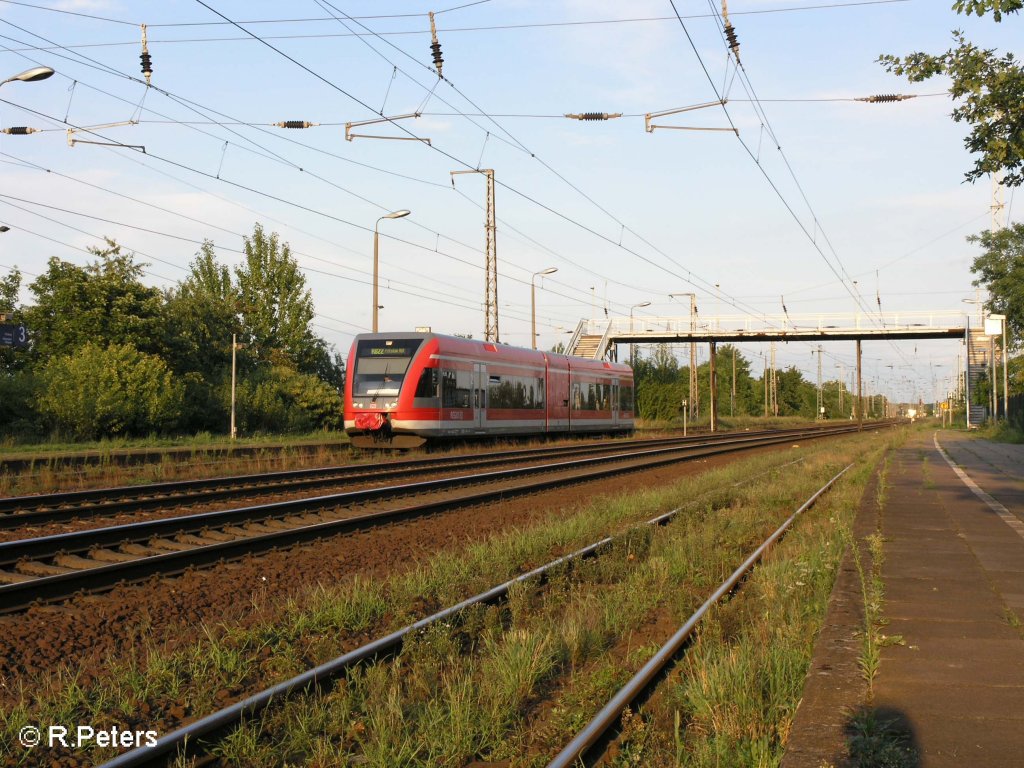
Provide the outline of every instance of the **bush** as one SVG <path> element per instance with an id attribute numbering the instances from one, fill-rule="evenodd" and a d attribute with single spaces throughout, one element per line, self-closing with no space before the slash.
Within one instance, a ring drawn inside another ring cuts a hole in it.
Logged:
<path id="1" fill-rule="evenodd" d="M 279 365 L 260 369 L 237 382 L 236 412 L 239 428 L 247 433 L 260 432 L 306 432 L 316 429 L 341 428 L 343 420 L 343 404 L 340 394 L 335 388 L 313 375 L 304 374 L 285 366 Z M 228 382 L 227 397 L 230 402 L 230 382 Z"/>
<path id="2" fill-rule="evenodd" d="M 36 377 L 28 372 L 18 372 L 14 373 L 0 373 L 0 432 L 6 436 L 29 437 L 36 437 L 40 434 L 38 418 L 34 403 L 38 383 Z"/>
<path id="3" fill-rule="evenodd" d="M 40 415 L 59 431 L 77 438 L 90 439 L 113 436 L 142 435 L 166 430 L 178 420 L 182 411 L 184 386 L 176 381 L 164 361 L 158 357 L 142 353 L 130 344 L 113 344 L 104 348 L 89 342 L 73 354 L 56 358 L 48 363 L 43 370 L 37 404 Z"/>

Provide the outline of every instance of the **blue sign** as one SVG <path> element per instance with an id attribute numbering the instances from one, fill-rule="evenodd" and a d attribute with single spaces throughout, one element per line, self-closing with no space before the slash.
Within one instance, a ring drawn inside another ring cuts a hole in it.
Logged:
<path id="1" fill-rule="evenodd" d="M 0 324 L 0 346 L 24 347 L 28 345 L 27 331 L 25 325 Z"/>

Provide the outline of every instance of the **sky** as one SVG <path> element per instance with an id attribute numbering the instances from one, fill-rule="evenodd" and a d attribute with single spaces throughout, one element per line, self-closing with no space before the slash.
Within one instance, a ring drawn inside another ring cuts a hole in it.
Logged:
<path id="1" fill-rule="evenodd" d="M 868 1 L 730 0 L 726 11 L 739 40 L 739 71 L 723 36 L 721 0 L 449 0 L 435 5 L 417 0 L 253 2 L 230 0 L 127 2 L 119 0 L 0 0 L 0 80 L 38 64 L 57 70 L 47 81 L 6 83 L 0 91 L 0 125 L 41 129 L 30 135 L 0 135 L 0 224 L 0 269 L 20 268 L 29 284 L 52 257 L 83 265 L 108 236 L 136 254 L 150 284 L 168 289 L 184 278 L 202 240 L 211 240 L 222 263 L 239 264 L 243 239 L 258 222 L 288 244 L 306 276 L 316 307 L 315 331 L 346 356 L 354 335 L 371 328 L 373 231 L 381 215 L 405 208 L 411 216 L 380 222 L 380 329 L 484 335 L 485 178 L 453 170 L 494 169 L 496 190 L 499 329 L 502 342 L 529 347 L 531 278 L 536 284 L 538 346 L 550 349 L 589 317 L 687 317 L 691 291 L 705 322 L 740 317 L 829 317 L 828 324 L 872 323 L 870 313 L 976 314 L 970 264 L 979 251 L 964 239 L 991 226 L 992 185 L 963 181 L 972 163 L 943 78 L 911 85 L 877 64 L 878 55 L 946 51 L 957 28 L 982 47 L 1018 53 L 1022 20 L 957 17 L 949 0 Z M 961 344 L 950 341 L 864 343 L 865 387 L 899 401 L 940 398 L 951 388 Z M 779 344 L 776 362 L 817 378 L 816 344 Z M 824 344 L 824 378 L 849 377 L 855 363 L 853 341 Z M 716 130 L 645 130 L 644 114 L 722 101 L 727 102 L 654 119 L 652 123 Z M 445 80 L 433 72 L 429 12 L 434 11 Z M 739 347 L 759 376 L 768 347 L 752 344 Z M 346 123 L 416 114 L 351 130 L 376 137 L 346 140 Z M 151 88 L 140 72 L 142 23 L 152 61 Z M 582 112 L 623 113 L 618 119 L 582 122 L 562 116 Z M 897 103 L 864 103 L 854 98 L 893 93 L 917 95 Z M 1021 219 L 1006 189 L 1003 221 Z M 301 131 L 272 125 L 289 119 L 317 124 Z"/>

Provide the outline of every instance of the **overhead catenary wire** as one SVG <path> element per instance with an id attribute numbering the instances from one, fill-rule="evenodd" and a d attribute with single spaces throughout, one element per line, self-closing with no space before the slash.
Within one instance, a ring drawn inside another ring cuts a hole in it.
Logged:
<path id="1" fill-rule="evenodd" d="M 744 65 L 735 54 L 736 69 L 740 76 L 741 85 L 754 102 L 756 111 L 761 121 L 762 126 L 766 127 L 788 172 L 807 208 L 810 213 L 815 226 L 815 233 L 820 231 L 825 242 L 835 261 L 846 280 L 850 281 L 852 289 L 852 295 L 856 304 L 874 321 L 871 314 L 875 309 L 866 303 L 857 288 L 857 281 L 851 277 L 839 255 L 821 224 L 819 219 L 811 203 L 786 154 L 782 149 L 781 144 L 769 119 L 760 102 Z M 887 339 L 890 346 L 898 355 L 906 361 L 904 353 L 891 339 Z M 878 321 L 883 328 L 885 323 L 881 308 L 881 302 L 879 297 L 877 309 Z M 814 247 L 826 262 L 830 263 L 818 245 L 815 238 L 811 235 L 810 239 Z M 721 28 L 722 34 L 727 36 L 722 17 L 715 19 Z M 749 154 L 750 150 L 737 132 L 737 137 Z M 794 218 L 806 233 L 806 229 L 793 212 Z M 715 9 L 712 0 L 707 0 L 713 13 Z M 884 100 L 901 100 L 896 95 Z M 761 164 L 757 162 L 759 169 L 768 177 Z M 694 51 L 700 60 L 699 52 L 694 47 Z M 871 101 L 873 96 L 863 100 Z M 670 1 L 675 9 L 674 0 Z M 708 80 L 714 86 L 709 75 Z M 684 25 L 680 19 L 680 24 L 686 29 Z"/>
<path id="2" fill-rule="evenodd" d="M 476 309 L 476 305 L 463 303 L 455 297 L 451 300 L 436 298 L 435 294 L 430 295 L 411 290 L 391 286 L 390 290 L 400 294 L 423 298 L 432 298 L 436 302 L 464 309 Z M 95 239 L 101 242 L 108 242 L 107 238 L 32 211 L 6 201 L 1 201 L 6 204 Z M 95 256 L 95 252 L 36 232 L 19 225 L 19 230 L 84 253 Z M 370 281 L 351 277 L 307 266 L 301 266 L 302 271 L 333 277 L 352 282 L 369 285 Z M 163 263 L 183 271 L 188 271 L 185 267 L 153 256 L 124 242 L 118 244 L 135 254 Z M 152 272 L 143 268 L 143 273 L 171 283 L 177 283 L 178 281 Z M 513 314 L 516 319 L 528 320 L 529 316 L 525 314 Z"/>
<path id="3" fill-rule="evenodd" d="M 482 25 L 443 28 L 438 30 L 447 33 L 553 28 L 676 21 L 676 16 L 655 16 L 612 19 L 601 19 Z M 829 10 L 911 2 L 908 0 L 853 0 L 845 2 L 820 3 L 815 5 L 731 11 L 731 16 L 758 15 Z M 0 0 L 2 3 L 44 11 L 81 17 L 123 25 L 138 27 L 138 22 L 99 16 L 57 8 L 41 6 L 17 0 Z M 311 17 L 307 18 L 239 20 L 240 24 L 261 25 L 333 22 L 334 17 Z M 151 28 L 175 28 L 228 26 L 229 22 L 207 21 L 186 22 L 150 23 Z M 222 38 L 154 39 L 159 43 L 213 43 L 250 40 L 246 37 Z M 361 20 L 412 18 L 427 18 L 427 13 L 361 15 L 352 17 Z M 358 36 L 359 32 L 344 34 L 315 34 L 267 36 L 267 39 L 292 39 Z M 386 31 L 378 34 L 390 36 L 402 36 L 430 34 L 428 29 Z M 67 46 L 71 48 L 124 46 L 136 43 L 126 42 L 95 43 Z M 435 16 L 482 3 L 477 2 L 435 12 Z M 714 14 L 688 14 L 685 19 L 708 18 Z"/>
<path id="4" fill-rule="evenodd" d="M 628 231 L 663 258 L 685 272 L 686 276 L 674 272 L 658 262 L 622 245 L 621 240 L 616 241 L 548 206 L 502 181 L 495 179 L 498 185 L 554 214 L 659 269 L 695 287 L 699 283 L 707 289 L 711 289 L 712 283 L 698 276 L 629 227 L 585 192 L 567 179 L 526 147 L 503 127 L 494 120 L 493 116 L 487 115 L 493 124 L 548 170 L 621 227 L 623 231 Z M 236 23 L 237 27 L 298 66 L 366 108 L 370 107 L 321 75 L 269 43 L 264 39 Z M 410 54 L 385 39 L 385 43 L 421 66 L 431 69 Z M 463 93 L 447 78 L 440 78 L 470 104 L 479 109 L 473 101 Z M 430 146 L 445 156 L 471 169 L 473 166 L 436 147 Z M 225 20 L 231 20 L 201 0 L 195 0 Z M 365 44 L 404 74 L 408 75 L 364 40 Z M 327 0 L 316 0 L 321 7 L 328 6 L 345 15 Z M 394 124 L 411 136 L 416 136 L 410 129 Z M 748 307 L 748 311 L 757 311 Z M 742 308 L 734 304 L 738 310 Z"/>
<path id="5" fill-rule="evenodd" d="M 74 54 L 84 59 L 88 62 L 85 66 L 92 66 L 97 67 L 102 70 L 129 80 L 131 80 L 142 84 L 142 82 L 133 76 L 120 72 L 98 62 L 96 62 L 88 57 L 81 56 L 80 54 Z M 155 87 L 152 89 L 171 98 L 177 103 L 187 106 L 195 112 L 195 107 L 205 110 L 214 112 L 216 114 L 220 114 L 215 110 L 211 110 L 210 108 L 199 105 L 194 102 L 187 99 L 184 99 L 168 92 L 166 90 Z M 237 145 L 248 151 L 256 151 L 257 154 L 268 159 L 274 156 L 277 153 L 271 153 L 268 151 L 257 151 L 243 145 Z M 279 157 L 279 161 L 296 168 L 302 168 L 297 164 Z M 19 29 L 42 39 L 45 40 L 47 39 L 15 25 L 11 25 Z M 285 139 L 301 146 L 309 146 L 291 139 Z M 382 210 L 387 210 L 386 206 L 374 203 L 375 206 Z M 248 143 L 252 144 L 261 150 L 263 148 L 248 139 Z M 472 248 L 472 246 L 459 243 L 465 247 Z M 606 278 L 613 282 L 619 282 L 612 278 Z M 328 181 L 325 183 L 333 184 L 333 182 Z M 352 194 L 349 190 L 341 189 Z M 332 153 L 326 153 L 328 154 L 332 154 L 332 156 L 337 156 Z M 453 240 L 453 242 L 458 242 L 457 240 Z M 475 248 L 472 250 L 480 250 Z M 0 21 L 4 21 L 1 18 Z M 521 279 L 520 282 L 524 282 Z M 369 167 L 373 166 L 366 166 Z"/>
<path id="6" fill-rule="evenodd" d="M 692 281 L 692 278 L 696 277 L 698 282 L 702 283 L 706 289 L 710 287 L 710 282 L 703 280 L 696 276 L 689 270 L 677 262 L 670 256 L 659 249 L 655 247 L 647 240 L 631 229 L 629 229 L 630 233 L 638 237 L 639 240 L 649 247 L 653 248 L 662 256 L 670 261 L 678 267 L 682 269 L 687 272 L 687 277 L 683 277 L 678 275 L 674 275 L 677 277 L 684 280 L 684 281 L 693 284 L 695 288 L 697 284 Z M 604 213 L 610 217 L 620 225 L 624 231 L 628 229 L 624 223 L 619 220 L 606 209 L 601 206 L 588 195 L 570 182 L 567 179 L 545 163 L 544 161 L 537 158 L 541 163 L 559 178 L 564 182 L 568 184 L 580 194 L 584 196 L 587 200 L 596 206 Z M 312 74 L 316 74 L 296 61 L 296 60 L 280 51 L 273 46 L 263 40 L 258 36 L 253 33 L 248 31 L 241 27 L 235 22 L 230 22 L 240 29 L 256 39 L 262 42 L 272 49 L 283 55 L 287 58 L 300 66 L 301 66 Z M 200 0 L 199 3 L 213 12 L 220 16 L 227 21 L 231 21 L 231 20 L 219 13 L 213 9 L 208 5 Z M 320 4 L 322 8 L 326 5 L 332 8 L 340 13 L 343 13 L 336 8 L 325 0 L 317 0 L 318 4 Z M 497 126 L 505 133 L 517 143 L 524 151 L 528 151 L 522 143 L 516 140 L 506 131 L 500 126 Z M 460 95 L 472 104 L 473 102 L 467 97 L 463 94 L 452 84 L 446 80 Z M 409 56 L 409 54 L 391 43 L 387 41 L 386 42 L 404 55 Z M 647 259 L 641 255 L 634 252 L 630 251 L 639 256 L 649 263 L 654 264 L 650 259 Z M 324 82 L 327 82 L 334 87 L 338 88 L 335 84 L 331 83 L 325 79 L 321 77 L 320 79 L 324 80 Z M 369 109 L 369 106 L 363 103 L 357 99 L 354 99 L 363 106 Z M 596 234 L 596 231 L 591 228 L 586 227 L 584 228 Z M 405 132 L 411 136 L 416 136 L 410 131 L 406 130 Z M 351 97 L 351 95 L 347 93 L 342 89 L 339 88 L 340 91 Z M 446 151 L 444 154 L 453 159 L 459 160 L 449 155 Z M 547 209 L 559 215 L 563 215 L 559 213 L 561 212 L 556 212 L 549 208 Z M 410 56 L 412 59 L 423 66 L 421 62 Z M 339 17 L 337 20 L 342 23 L 345 23 Z M 537 157 L 532 152 L 530 157 Z M 781 199 L 781 194 L 776 187 L 777 194 L 779 193 Z M 345 14 L 348 19 L 353 20 L 353 19 Z M 493 118 L 488 117 L 493 122 L 494 122 Z M 617 244 L 621 247 L 621 241 Z M 389 61 L 392 65 L 398 67 Z M 526 195 L 527 199 L 533 199 L 528 197 Z M 614 241 L 609 240 L 610 243 Z M 360 25 L 363 26 L 365 29 L 365 25 Z M 797 219 L 797 220 L 799 224 L 799 219 Z M 824 256 L 823 252 L 821 256 Z M 502 184 L 506 187 L 507 185 Z M 609 238 L 604 238 L 607 240 Z M 781 147 L 778 148 L 781 150 Z M 385 56 L 385 60 L 387 60 L 386 58 Z M 818 250 L 820 251 L 820 247 Z M 319 75 L 316 76 L 320 77 Z M 806 202 L 806 195 L 805 200 Z M 678 11 L 677 14 L 678 17 Z M 795 218 L 795 212 L 794 216 Z M 812 240 L 813 243 L 813 237 Z M 674 4 L 673 7 L 674 9 Z M 788 160 L 787 163 L 788 165 Z M 762 171 L 763 173 L 763 168 Z M 517 190 L 512 190 L 515 191 Z M 631 249 L 626 249 L 629 250 Z M 736 307 L 739 308 L 741 307 Z M 372 46 L 371 47 L 372 50 Z"/>
<path id="7" fill-rule="evenodd" d="M 689 277 L 695 277 L 690 271 L 680 265 L 670 258 L 672 257 L 668 257 L 668 255 L 663 253 L 659 251 L 660 255 L 661 255 L 667 258 L 681 268 L 688 273 Z M 589 231 L 594 233 L 603 238 L 610 243 L 614 243 L 614 241 L 609 238 L 605 237 L 606 236 L 601 235 L 592 229 L 593 228 L 583 227 Z M 603 208 L 602 211 L 606 213 L 608 215 L 615 221 L 621 225 L 622 225 L 625 230 L 625 225 L 623 225 L 621 221 L 620 221 L 605 210 Z M 561 216 L 567 220 L 571 221 L 573 220 L 569 217 L 567 217 L 559 212 L 553 211 L 553 209 L 548 208 L 548 210 Z M 647 259 L 639 254 L 638 254 L 630 249 L 626 249 L 626 250 L 639 256 L 650 263 L 654 264 L 648 259 Z M 689 280 L 688 277 L 685 277 L 678 275 L 673 275 L 687 282 L 690 282 L 690 278 Z M 643 242 L 650 247 L 652 247 L 650 243 L 646 240 L 643 238 L 638 236 L 638 240 L 639 239 Z M 710 287 L 710 283 L 706 282 L 708 281 L 703 281 L 698 278 L 698 282 L 702 282 L 705 286 L 706 287 Z M 257 39 L 259 39 L 257 36 L 253 35 L 253 33 L 246 31 L 248 30 L 243 30 Z M 637 235 L 638 234 L 631 230 L 630 229 L 631 234 Z M 268 46 L 276 51 L 277 49 L 272 46 L 271 47 L 268 43 Z M 576 190 L 578 191 L 586 197 L 588 197 L 580 190 Z M 533 200 L 534 199 L 528 196 L 524 196 L 528 199 L 531 200 Z M 567 182 L 565 183 L 569 183 L 568 181 L 563 178 L 565 177 L 559 177 L 564 179 L 562 180 Z M 517 190 L 513 190 L 511 191 L 517 192 L 517 194 L 523 194 L 518 192 Z M 288 58 L 292 60 L 293 62 L 296 60 L 292 59 L 290 58 L 292 57 L 287 57 L 286 55 L 286 58 Z M 618 247 L 622 247 L 621 242 L 619 243 L 616 244 L 620 246 Z M 756 309 L 752 309 L 749 311 L 752 311 L 756 312 Z M 223 15 L 219 14 L 217 15 L 221 15 L 223 19 L 227 17 L 223 17 Z M 403 51 L 403 54 L 408 55 L 408 54 Z M 368 105 L 363 104 L 364 107 L 367 107 Z M 411 134 L 409 135 L 414 135 L 409 132 L 408 131 L 406 132 Z M 205 3 L 201 3 L 199 4 L 206 5 Z M 338 90 L 342 90 L 342 92 L 344 92 L 342 88 Z M 298 62 L 294 62 L 296 63 L 298 64 Z M 329 82 L 327 81 L 325 80 L 325 82 Z M 556 171 L 556 175 L 558 175 L 557 173 Z M 504 185 L 502 186 L 506 186 L 508 185 Z M 592 198 L 591 201 L 592 202 L 593 202 Z M 655 266 L 659 266 L 661 265 L 657 265 Z M 465 98 L 464 94 L 463 97 Z M 306 68 L 307 70 L 309 69 L 307 68 Z M 332 84 L 331 84 L 332 86 L 334 85 Z M 449 157 L 451 157 L 450 154 Z M 554 170 L 552 169 L 551 169 L 552 171 Z M 571 183 L 570 186 L 572 186 Z M 590 199 L 589 196 L 588 199 Z M 598 206 L 599 208 L 601 207 L 599 206 Z M 402 49 L 397 49 L 400 50 Z M 448 153 L 443 153 L 446 154 Z M 741 307 L 736 307 L 739 308 Z"/>
<path id="8" fill-rule="evenodd" d="M 477 267 L 477 265 L 470 262 L 466 261 L 445 253 L 441 251 L 437 251 L 448 258 L 453 258 L 456 260 L 473 267 Z M 450 236 L 444 236 L 449 240 L 465 247 L 473 249 L 473 247 L 463 243 L 460 243 L 459 241 L 449 237 Z M 383 210 L 387 208 L 381 204 L 373 203 L 376 207 Z M 526 281 L 516 278 L 510 278 L 512 279 L 525 284 Z M 298 167 L 297 164 L 291 163 L 284 161 L 289 165 L 293 167 Z M 264 153 L 257 152 L 257 154 L 264 157 L 268 157 L 268 155 Z M 252 151 L 250 148 L 242 146 L 239 147 L 248 151 Z M 83 130 L 85 127 L 78 127 L 79 130 Z M 367 202 L 373 202 L 364 199 L 366 198 L 360 198 Z M 333 185 L 342 189 L 339 185 Z M 238 204 L 233 201 L 229 201 L 234 204 Z M 440 236 L 440 233 L 432 233 Z M 524 272 L 529 271 L 524 269 Z M 135 79 L 131 78 L 129 75 L 129 79 Z M 59 129 L 63 131 L 63 128 Z M 432 182 L 426 182 L 432 184 Z M 441 186 L 440 184 L 435 186 Z M 211 194 L 208 191 L 207 194 Z M 331 183 L 330 181 L 326 183 Z M 348 191 L 347 189 L 343 191 Z M 350 194 L 355 194 L 354 192 Z M 422 226 L 421 224 L 417 226 Z"/>

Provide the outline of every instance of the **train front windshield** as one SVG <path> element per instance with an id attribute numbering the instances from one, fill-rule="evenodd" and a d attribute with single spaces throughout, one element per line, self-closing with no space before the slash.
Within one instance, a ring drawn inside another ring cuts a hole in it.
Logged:
<path id="1" fill-rule="evenodd" d="M 414 354 L 422 343 L 422 339 L 365 339 L 358 342 L 353 379 L 353 397 L 397 397 L 399 393 Z"/>

